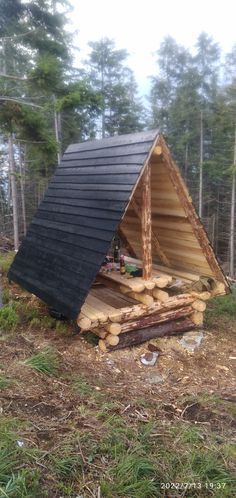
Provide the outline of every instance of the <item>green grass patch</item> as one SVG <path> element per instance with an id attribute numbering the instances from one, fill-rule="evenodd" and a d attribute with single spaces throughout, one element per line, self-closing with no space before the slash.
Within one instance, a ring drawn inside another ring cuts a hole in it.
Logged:
<path id="1" fill-rule="evenodd" d="M 53 375 L 57 375 L 59 366 L 59 361 L 57 353 L 52 349 L 48 348 L 35 355 L 31 356 L 31 357 L 24 361 L 24 364 L 32 368 L 41 373 L 49 376 Z"/>
<path id="2" fill-rule="evenodd" d="M 39 474 L 37 470 L 35 470 L 35 460 L 37 457 L 37 453 L 34 449 L 27 447 L 25 443 L 21 446 L 19 445 L 20 435 L 16 433 L 16 427 L 19 428 L 19 421 L 13 420 L 1 419 L 0 424 L 0 498 L 39 498 L 43 496 L 39 487 Z"/>
<path id="3" fill-rule="evenodd" d="M 12 384 L 12 380 L 7 377 L 4 377 L 6 376 L 0 374 L 0 390 L 6 389 L 8 387 Z"/>
<path id="4" fill-rule="evenodd" d="M 16 254 L 14 251 L 9 251 L 11 252 L 1 253 L 0 254 L 0 272 L 4 273 L 2 274 L 7 274 L 11 265 Z"/>
<path id="5" fill-rule="evenodd" d="M 68 322 L 64 321 L 60 321 L 58 320 L 57 319 L 55 328 L 57 333 L 62 336 L 66 336 L 70 333 L 69 332 Z"/>
<path id="6" fill-rule="evenodd" d="M 46 315 L 47 316 L 42 316 L 40 320 L 41 322 L 41 327 L 47 329 L 55 329 L 56 327 L 56 323 L 57 323 L 56 319 L 55 319 L 51 317 Z"/>
<path id="7" fill-rule="evenodd" d="M 102 496 L 109 498 L 118 497 L 143 498 L 155 498 L 160 496 L 159 487 L 156 480 L 158 476 L 157 469 L 151 460 L 143 456 L 135 454 L 131 454 L 122 457 L 115 466 L 111 467 L 108 473 L 111 480 L 102 481 L 101 486 L 101 490 Z"/>
<path id="8" fill-rule="evenodd" d="M 103 419 L 108 420 L 106 419 L 110 418 L 110 415 L 115 413 L 120 407 L 118 403 L 113 401 L 106 401 L 100 405 L 100 408 L 98 412 L 97 413 L 97 417 Z"/>
<path id="9" fill-rule="evenodd" d="M 37 307 L 33 307 L 31 303 L 27 303 L 24 299 L 16 303 L 16 308 L 19 314 L 21 321 L 21 323 L 26 324 L 30 323 L 33 319 L 38 318 L 39 320 L 40 316 L 40 311 Z"/>
<path id="10" fill-rule="evenodd" d="M 181 423 L 174 426 L 170 424 L 168 425 L 152 420 L 148 424 L 137 423 L 131 426 L 127 425 L 124 420 L 119 422 L 119 416 L 113 419 L 109 416 L 104 436 L 94 448 L 90 457 L 93 462 L 99 456 L 105 458 L 107 462 L 107 469 L 101 484 L 102 496 L 109 498 L 118 497 L 135 498 L 164 497 L 163 490 L 161 483 L 188 483 L 192 485 L 188 490 L 186 496 L 194 498 L 212 496 L 212 486 L 214 490 L 214 497 L 221 498 L 232 498 L 234 492 L 236 480 L 235 465 L 235 449 L 233 444 L 227 443 L 217 443 L 215 434 L 205 428 L 201 428 Z M 200 483 L 201 488 L 194 488 L 194 483 Z"/>
<path id="11" fill-rule="evenodd" d="M 9 303 L 11 300 L 11 293 L 9 289 L 5 287 L 4 289 L 3 287 L 2 293 L 2 297 L 3 303 L 4 305 L 9 304 Z"/>
<path id="12" fill-rule="evenodd" d="M 35 317 L 31 319 L 29 325 L 29 330 L 36 329 L 40 328 L 41 322 L 39 318 Z"/>
<path id="13" fill-rule="evenodd" d="M 72 381 L 72 389 L 80 395 L 80 397 L 84 398 L 93 396 L 96 397 L 97 393 L 95 390 L 94 386 L 92 386 L 86 378 L 82 375 L 78 376 L 75 376 Z"/>
<path id="14" fill-rule="evenodd" d="M 205 314 L 205 321 L 206 325 L 215 326 L 215 319 L 221 318 L 225 320 L 230 320 L 235 319 L 236 315 L 236 292 L 234 289 L 233 292 L 230 294 L 223 296 L 216 297 L 210 301 Z"/>
<path id="15" fill-rule="evenodd" d="M 0 331 L 2 334 L 12 332 L 14 331 L 20 320 L 19 315 L 17 311 L 15 303 L 11 303 L 2 307 L 0 310 Z"/>
<path id="16" fill-rule="evenodd" d="M 83 461 L 76 443 L 76 438 L 74 444 L 70 441 L 66 442 L 67 443 L 62 444 L 58 450 L 50 455 L 50 460 L 53 469 L 55 473 L 59 480 L 64 481 L 71 481 L 77 476 L 81 473 L 83 466 Z"/>

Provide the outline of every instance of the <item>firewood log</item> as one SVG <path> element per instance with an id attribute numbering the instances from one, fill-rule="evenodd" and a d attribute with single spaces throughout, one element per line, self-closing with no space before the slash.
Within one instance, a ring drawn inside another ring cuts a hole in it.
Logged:
<path id="1" fill-rule="evenodd" d="M 167 292 L 156 288 L 156 289 L 153 290 L 152 294 L 154 298 L 158 300 L 158 301 L 165 302 L 169 299 L 169 296 Z"/>
<path id="2" fill-rule="evenodd" d="M 188 316 L 192 314 L 192 306 L 183 306 L 182 308 L 166 311 L 162 313 L 154 314 L 138 318 L 137 320 L 133 320 L 122 324 L 121 329 L 121 334 L 138 329 L 141 329 L 156 325 L 163 322 L 172 321 L 184 317 Z"/>
<path id="3" fill-rule="evenodd" d="M 156 337 L 160 337 L 172 335 L 184 332 L 196 328 L 190 318 L 187 317 L 182 319 L 171 321 L 143 329 L 140 329 L 122 334 L 119 337 L 119 343 L 115 346 L 107 346 L 107 350 L 111 351 L 122 348 L 134 346 L 147 341 Z"/>
<path id="4" fill-rule="evenodd" d="M 118 345 L 119 341 L 119 336 L 114 335 L 110 334 L 108 334 L 105 339 L 105 345 L 106 343 L 112 346 L 114 346 Z"/>
<path id="5" fill-rule="evenodd" d="M 215 296 L 225 294 L 225 285 L 221 282 L 215 282 L 213 289 L 211 294 L 213 295 L 211 296 Z"/>
<path id="6" fill-rule="evenodd" d="M 211 297 L 211 292 L 207 291 L 203 292 L 191 292 L 191 294 L 192 296 L 197 298 L 203 301 L 206 301 L 210 299 Z"/>
<path id="7" fill-rule="evenodd" d="M 92 324 L 91 320 L 81 313 L 80 314 L 77 319 L 77 323 L 80 328 L 82 332 L 90 330 Z"/>
<path id="8" fill-rule="evenodd" d="M 200 300 L 200 299 L 197 300 L 192 303 L 192 305 L 193 309 L 200 312 L 204 312 L 206 308 L 206 304 L 205 302 Z"/>
<path id="9" fill-rule="evenodd" d="M 154 302 L 153 297 L 148 295 L 148 294 L 143 293 L 129 292 L 129 294 L 128 295 L 137 301 L 138 301 L 146 305 L 147 306 L 151 306 L 153 303 Z M 122 287 L 121 290 L 123 293 Z"/>
<path id="10" fill-rule="evenodd" d="M 159 288 L 163 288 L 167 287 L 167 286 L 169 283 L 169 279 L 166 275 L 166 277 L 162 276 L 158 277 L 153 277 L 153 281 L 155 282 L 155 286 Z"/>
<path id="11" fill-rule="evenodd" d="M 203 312 L 197 311 L 196 311 L 191 315 L 191 319 L 194 324 L 199 326 L 203 324 L 203 321 L 204 317 Z"/>
<path id="12" fill-rule="evenodd" d="M 120 334 L 121 330 L 121 324 L 119 323 L 110 323 L 106 325 L 105 324 L 105 328 L 111 335 L 115 335 L 115 336 Z"/>

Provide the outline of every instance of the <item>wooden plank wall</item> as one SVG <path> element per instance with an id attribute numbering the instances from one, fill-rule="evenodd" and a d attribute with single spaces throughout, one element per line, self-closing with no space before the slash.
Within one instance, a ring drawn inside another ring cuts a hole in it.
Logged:
<path id="1" fill-rule="evenodd" d="M 165 254 L 168 258 L 173 268 L 181 268 L 201 274 L 212 276 L 214 275 L 210 267 L 195 235 L 191 224 L 182 206 L 173 184 L 165 167 L 164 161 L 154 159 L 151 163 L 152 210 L 152 216 L 153 230 L 157 237 Z M 155 255 L 153 255 L 154 261 L 156 260 Z"/>
<path id="2" fill-rule="evenodd" d="M 172 268 L 177 269 L 184 269 L 202 275 L 214 276 L 197 239 L 193 231 L 192 226 L 188 219 L 168 173 L 162 160 L 156 158 L 151 160 L 151 177 L 152 199 L 152 229 L 169 261 Z M 135 213 L 131 203 L 121 224 L 121 228 L 129 242 L 137 257 L 141 260 L 141 224 L 139 218 Z M 141 188 L 139 184 L 134 195 L 135 202 L 140 206 L 141 204 Z M 153 248 L 153 262 L 160 263 L 154 247 Z"/>

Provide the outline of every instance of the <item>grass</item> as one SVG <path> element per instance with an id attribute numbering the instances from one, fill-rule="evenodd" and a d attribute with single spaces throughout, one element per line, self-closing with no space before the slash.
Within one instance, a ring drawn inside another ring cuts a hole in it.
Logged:
<path id="1" fill-rule="evenodd" d="M 12 380 L 5 376 L 0 374 L 0 390 L 2 390 L 8 387 L 12 384 Z"/>
<path id="2" fill-rule="evenodd" d="M 227 295 L 223 296 L 216 297 L 210 301 L 205 314 L 205 322 L 207 326 L 215 326 L 215 319 L 220 319 L 224 321 L 230 321 L 236 317 L 236 288 L 232 288 L 232 293 Z"/>
<path id="3" fill-rule="evenodd" d="M 19 421 L 6 419 L 0 419 L 0 498 L 39 498 L 43 496 L 40 492 L 39 485 L 39 472 L 34 468 L 35 464 L 36 452 L 34 449 L 28 448 L 24 445 L 20 447 L 17 441 L 22 437 L 16 433 L 16 428 L 19 427 Z"/>
<path id="4" fill-rule="evenodd" d="M 115 466 L 111 467 L 108 473 L 110 479 L 102 481 L 101 486 L 101 491 L 103 497 L 112 498 L 115 496 L 119 497 L 142 498 L 154 498 L 160 496 L 159 487 L 157 481 L 158 476 L 157 469 L 151 460 L 143 456 L 135 454 L 131 454 L 123 457 L 119 460 Z"/>
<path id="5" fill-rule="evenodd" d="M 70 481 L 81 473 L 83 466 L 83 461 L 79 452 L 79 450 L 76 444 L 76 437 L 74 443 L 71 440 L 61 445 L 57 452 L 54 452 L 50 457 L 50 462 L 52 463 L 54 472 L 55 472 L 59 480 L 64 481 Z"/>
<path id="6" fill-rule="evenodd" d="M 114 428 L 111 424 L 106 424 L 108 430 L 96 448 L 94 448 L 93 458 L 96 462 L 96 455 L 103 455 L 107 462 L 107 470 L 101 484 L 102 496 L 109 498 L 118 497 L 135 498 L 164 497 L 161 487 L 161 483 L 192 483 L 193 487 L 188 490 L 187 497 L 204 497 L 211 496 L 210 486 L 214 486 L 214 495 L 218 498 L 232 498 L 236 482 L 236 474 L 232 464 L 235 460 L 235 446 L 229 442 L 221 445 L 216 443 L 214 433 L 208 432 L 193 426 L 180 423 L 165 425 L 158 424 L 153 420 L 147 424 L 137 424 L 131 428 L 124 424 L 124 419 L 119 426 L 117 418 Z M 194 483 L 201 483 L 202 490 L 194 489 Z"/>
<path id="7" fill-rule="evenodd" d="M 13 332 L 16 328 L 19 323 L 20 319 L 18 314 L 17 311 L 15 303 L 11 303 L 2 307 L 0 310 L 0 332 L 5 333 Z"/>
<path id="8" fill-rule="evenodd" d="M 233 467 L 236 457 L 235 445 L 228 442 L 216 445 L 210 432 L 181 423 L 175 425 L 158 422 L 154 419 L 148 424 L 139 423 L 128 425 L 122 417 L 118 425 L 118 418 L 114 427 L 106 424 L 106 431 L 101 428 L 91 433 L 72 431 L 70 435 L 55 448 L 43 453 L 29 447 L 20 433 L 22 429 L 18 420 L 10 420 L 2 419 L 0 423 L 0 498 L 40 498 L 48 496 L 48 483 L 51 482 L 53 486 L 52 496 L 72 497 L 81 495 L 87 497 L 85 490 L 87 482 L 94 493 L 100 484 L 102 498 L 160 498 L 164 496 L 161 483 L 202 483 L 202 489 L 189 488 L 186 497 L 193 498 L 212 496 L 211 487 L 214 487 L 214 498 L 231 498 L 234 494 L 236 478 Z M 24 445 L 19 447 L 17 440 L 23 440 Z"/>
<path id="9" fill-rule="evenodd" d="M 79 375 L 81 376 L 75 376 L 72 381 L 72 386 L 74 391 L 75 391 L 83 398 L 92 396 L 94 393 L 94 388 L 87 380 L 83 375 Z"/>
<path id="10" fill-rule="evenodd" d="M 31 357 L 24 361 L 24 364 L 34 369 L 39 372 L 48 376 L 55 375 L 57 374 L 59 366 L 58 356 L 57 353 L 52 349 L 48 348 L 35 355 L 31 356 Z"/>
<path id="11" fill-rule="evenodd" d="M 2 297 L 3 303 L 4 305 L 8 304 L 11 300 L 11 294 L 9 289 L 8 288 L 4 288 L 2 291 Z"/>
<path id="12" fill-rule="evenodd" d="M 0 251 L 0 273 L 7 274 L 12 263 L 16 253 L 13 251 L 9 251 L 11 252 L 1 253 Z"/>

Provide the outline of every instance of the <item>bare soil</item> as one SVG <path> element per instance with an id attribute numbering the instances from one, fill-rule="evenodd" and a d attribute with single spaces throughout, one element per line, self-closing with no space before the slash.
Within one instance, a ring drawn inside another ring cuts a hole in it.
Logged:
<path id="1" fill-rule="evenodd" d="M 236 423 L 236 352 L 236 320 L 218 320 L 214 327 L 204 327 L 204 338 L 199 348 L 193 353 L 188 353 L 180 344 L 181 335 L 156 339 L 137 347 L 104 354 L 91 341 L 90 334 L 79 335 L 74 324 L 66 324 L 62 330 L 39 324 L 35 326 L 25 318 L 13 333 L 3 335 L 0 339 L 0 373 L 11 380 L 9 386 L 0 392 L 0 414 L 5 417 L 14 417 L 27 425 L 23 439 L 32 447 L 37 447 L 44 451 L 56 450 L 75 431 L 80 431 L 83 435 L 92 434 L 96 440 L 102 437 L 106 429 L 102 419 L 97 416 L 99 408 L 107 402 L 115 402 L 113 412 L 122 417 L 127 425 L 139 422 L 146 423 L 153 419 L 160 422 L 160 431 L 163 431 L 163 422 L 169 424 L 181 422 L 215 431 L 218 437 L 226 437 L 232 442 L 236 443 L 235 433 Z M 57 376 L 46 376 L 24 364 L 25 360 L 48 347 L 54 348 L 59 357 L 59 371 Z M 13 283 L 10 293 L 15 302 L 20 302 L 23 309 L 37 309 L 39 316 L 45 317 L 47 313 L 46 308 L 39 300 L 22 291 Z M 149 367 L 142 365 L 140 358 L 142 354 L 148 352 L 150 343 L 159 349 L 160 355 L 155 366 Z M 52 478 L 45 473 L 49 498 L 63 496 L 50 491 Z M 81 449 L 81 459 L 86 460 Z M 84 492 L 84 496 L 90 496 L 90 492 Z"/>
<path id="2" fill-rule="evenodd" d="M 231 428 L 236 427 L 236 420 L 227 413 L 213 413 L 204 407 L 204 403 L 196 402 L 191 403 L 191 398 L 210 395 L 214 395 L 227 402 L 236 402 L 235 388 L 236 384 L 236 322 L 217 323 L 214 329 L 204 329 L 204 338 L 200 347 L 193 353 L 187 352 L 180 344 L 181 335 L 149 341 L 160 349 L 160 355 L 154 368 L 141 365 L 140 355 L 148 351 L 148 342 L 138 347 L 102 354 L 97 347 L 87 341 L 86 334 L 82 335 L 76 334 L 74 325 L 68 325 L 68 333 L 61 335 L 56 330 L 40 328 L 22 327 L 1 341 L 0 369 L 15 382 L 0 394 L 2 413 L 29 419 L 38 427 L 39 434 L 48 433 L 53 427 L 58 429 L 58 421 L 60 421 L 60 430 L 65 430 L 72 420 L 78 425 L 83 424 L 78 415 L 78 406 L 85 400 L 80 398 L 79 393 L 68 388 L 72 379 L 82 375 L 93 388 L 107 399 L 119 401 L 126 409 L 126 413 L 132 414 L 132 405 L 138 405 L 140 401 L 148 400 L 156 411 L 157 416 L 163 416 L 163 411 L 167 418 L 182 418 L 220 428 L 222 424 Z M 22 363 L 26 358 L 51 345 L 58 353 L 60 358 L 60 378 L 47 377 L 30 369 Z M 21 292 L 17 286 L 11 286 L 16 299 L 28 301 L 27 295 Z M 153 374 L 159 374 L 164 380 L 160 383 L 150 383 Z M 45 309 L 37 299 L 33 298 L 32 304 L 40 308 L 45 314 Z"/>

